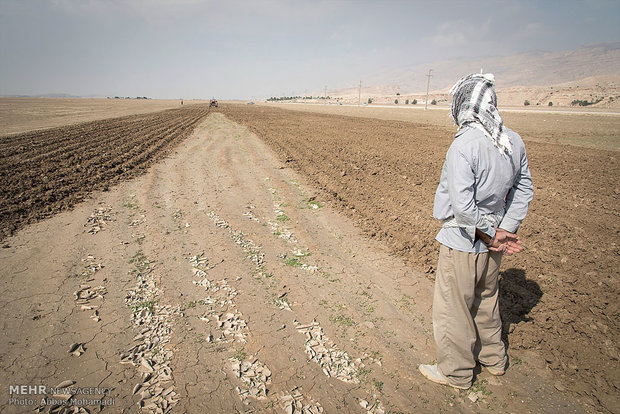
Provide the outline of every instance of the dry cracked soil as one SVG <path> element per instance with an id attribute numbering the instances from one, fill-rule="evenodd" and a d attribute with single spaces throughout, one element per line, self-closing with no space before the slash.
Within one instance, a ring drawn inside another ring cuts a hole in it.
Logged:
<path id="1" fill-rule="evenodd" d="M 301 117 L 279 109 L 224 106 L 217 112 L 202 113 L 197 105 L 185 119 L 192 133 L 172 129 L 175 137 L 148 155 L 157 163 L 131 163 L 132 156 L 122 160 L 127 179 L 101 192 L 97 186 L 73 194 L 70 187 L 51 201 L 70 199 L 33 219 L 27 214 L 3 215 L 3 229 L 9 229 L 0 252 L 0 412 L 79 412 L 80 406 L 91 412 L 353 412 L 613 412 L 617 410 L 618 355 L 603 372 L 600 389 L 574 388 L 574 375 L 563 356 L 551 360 L 544 346 L 530 344 L 537 334 L 548 342 L 560 332 L 557 320 L 579 326 L 578 316 L 552 308 L 546 321 L 532 310 L 541 303 L 540 296 L 558 293 L 529 273 L 539 256 L 553 260 L 553 253 L 535 250 L 525 262 L 508 262 L 503 278 L 506 330 L 512 364 L 505 377 L 494 377 L 479 369 L 472 390 L 460 391 L 426 382 L 416 368 L 434 359 L 431 318 L 434 227 L 422 212 L 432 191 L 449 136 L 439 145 L 420 145 L 419 165 L 405 172 L 397 151 L 374 149 L 372 138 L 365 149 L 352 150 L 346 137 L 393 134 L 398 149 L 399 134 L 433 132 L 433 127 L 394 122 L 306 114 Z M 605 336 L 597 337 L 601 347 L 617 350 L 617 312 L 608 324 L 598 325 L 612 342 L 606 345 Z M 423 190 L 405 203 L 394 195 L 409 185 Z M 43 385 L 46 393 L 17 394 L 16 385 Z M 354 133 L 334 134 L 340 145 L 335 145 L 331 132 L 355 127 Z M 381 196 L 376 189 L 387 183 L 395 187 Z M 541 325 L 551 324 L 541 335 L 528 314 Z M 533 222 L 525 236 L 541 231 Z M 610 306 L 589 310 L 603 316 Z M 600 273 L 614 273 L 612 261 Z M 70 173 L 54 178 L 65 183 Z M 377 212 L 375 202 L 390 213 Z M 369 153 L 379 154 L 373 166 Z M 139 165 L 137 174 L 128 166 Z M 412 237 L 405 249 L 401 243 Z"/>

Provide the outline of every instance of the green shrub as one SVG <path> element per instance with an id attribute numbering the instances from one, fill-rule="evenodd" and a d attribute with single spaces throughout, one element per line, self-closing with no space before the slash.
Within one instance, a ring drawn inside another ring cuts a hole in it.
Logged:
<path id="1" fill-rule="evenodd" d="M 548 104 L 548 106 L 553 106 L 553 102 L 551 100 Z"/>
<path id="2" fill-rule="evenodd" d="M 398 104 L 399 100 L 398 102 L 398 99 L 395 99 L 394 103 L 397 104 Z"/>
<path id="3" fill-rule="evenodd" d="M 524 102 L 524 106 L 529 106 L 530 104 L 529 100 L 525 100 Z"/>
<path id="4" fill-rule="evenodd" d="M 599 99 L 589 101 L 585 100 L 573 100 L 571 103 L 572 106 L 577 106 L 575 105 L 582 106 L 586 106 L 593 105 L 602 101 L 605 98 L 597 98 Z"/>
<path id="5" fill-rule="evenodd" d="M 409 100 L 407 99 L 406 98 L 405 104 L 409 104 Z"/>
<path id="6" fill-rule="evenodd" d="M 434 98 L 431 102 L 431 105 L 437 105 L 437 102 Z"/>
<path id="7" fill-rule="evenodd" d="M 412 104 L 415 104 L 413 105 L 417 104 L 417 99 L 413 99 Z"/>

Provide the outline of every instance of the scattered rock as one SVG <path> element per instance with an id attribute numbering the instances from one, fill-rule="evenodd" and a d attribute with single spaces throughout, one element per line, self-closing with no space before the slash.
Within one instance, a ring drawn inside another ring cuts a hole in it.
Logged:
<path id="1" fill-rule="evenodd" d="M 283 408 L 286 413 L 295 414 L 314 414 L 323 413 L 323 408 L 321 404 L 302 394 L 298 387 L 296 387 L 288 393 L 282 393 L 277 399 L 280 407 Z"/>
<path id="2" fill-rule="evenodd" d="M 367 414 L 385 414 L 385 409 L 379 400 L 375 398 L 373 394 L 374 401 L 371 403 L 364 399 L 360 399 L 359 402 L 360 406 L 365 410 Z"/>
<path id="3" fill-rule="evenodd" d="M 306 341 L 305 346 L 308 359 L 313 360 L 321 366 L 326 376 L 335 378 L 344 382 L 351 383 L 360 383 L 357 374 L 357 368 L 349 356 L 345 351 L 341 350 L 328 338 L 324 334 L 322 329 L 314 319 L 310 324 L 302 324 L 295 320 L 296 328 L 298 332 L 306 335 Z"/>
<path id="4" fill-rule="evenodd" d="M 242 381 L 245 387 L 235 387 L 242 400 L 246 397 L 252 397 L 258 399 L 266 399 L 268 391 L 267 386 L 271 381 L 271 371 L 262 363 L 258 359 L 252 358 L 242 361 L 231 357 L 232 370 L 236 377 Z"/>
<path id="5" fill-rule="evenodd" d="M 133 337 L 138 343 L 121 355 L 120 364 L 132 364 L 142 375 L 142 383 L 134 385 L 133 394 L 140 393 L 139 407 L 152 412 L 167 413 L 178 403 L 177 394 L 172 390 L 168 391 L 166 395 L 161 395 L 165 387 L 173 387 L 172 383 L 173 379 L 171 365 L 173 353 L 168 345 L 170 341 L 170 335 L 174 318 L 182 315 L 180 307 L 173 307 L 169 305 L 159 305 L 158 300 L 160 293 L 152 273 L 152 263 L 144 258 L 134 261 L 135 270 L 130 273 L 136 278 L 136 286 L 127 292 L 125 299 L 126 306 L 132 310 L 132 320 L 134 327 L 139 328 L 139 333 Z"/>
<path id="6" fill-rule="evenodd" d="M 96 208 L 93 213 L 87 220 L 87 222 L 83 227 L 91 227 L 88 231 L 89 234 L 95 234 L 104 229 L 109 222 L 115 221 L 113 218 L 111 213 L 112 209 L 111 207 L 102 207 L 100 208 Z"/>
<path id="7" fill-rule="evenodd" d="M 68 352 L 69 353 L 75 356 L 81 356 L 86 350 L 83 343 L 76 343 L 72 344 Z"/>
<path id="8" fill-rule="evenodd" d="M 76 382 L 72 380 L 66 380 L 64 381 L 63 381 L 54 387 L 55 388 L 64 388 L 69 387 L 75 384 Z"/>

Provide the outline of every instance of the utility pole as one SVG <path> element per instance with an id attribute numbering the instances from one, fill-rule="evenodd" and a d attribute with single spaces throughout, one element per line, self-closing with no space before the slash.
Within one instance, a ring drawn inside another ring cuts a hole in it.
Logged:
<path id="1" fill-rule="evenodd" d="M 362 82 L 361 79 L 359 85 L 358 102 L 358 106 L 361 106 L 361 90 Z"/>
<path id="2" fill-rule="evenodd" d="M 425 75 L 428 77 L 427 88 L 426 101 L 425 106 L 425 110 L 427 109 L 429 93 L 430 81 L 432 69 L 429 69 L 428 75 Z"/>

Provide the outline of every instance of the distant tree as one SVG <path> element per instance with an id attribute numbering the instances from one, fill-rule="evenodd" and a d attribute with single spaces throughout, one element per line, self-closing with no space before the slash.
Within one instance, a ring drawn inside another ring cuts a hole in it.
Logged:
<path id="1" fill-rule="evenodd" d="M 603 97 L 604 98 L 599 98 L 595 100 L 592 99 L 591 101 L 583 100 L 573 100 L 571 103 L 571 105 L 576 106 L 574 105 L 585 106 L 593 105 L 600 102 L 605 98 Z"/>
<path id="2" fill-rule="evenodd" d="M 549 101 L 548 106 L 553 106 L 553 102 L 551 101 Z"/>
<path id="3" fill-rule="evenodd" d="M 409 99 L 406 99 L 405 104 L 409 104 Z"/>
<path id="4" fill-rule="evenodd" d="M 400 93 L 398 92 L 395 94 L 398 96 L 400 96 Z"/>
<path id="5" fill-rule="evenodd" d="M 431 105 L 437 105 L 437 102 L 434 98 L 431 102 Z"/>
<path id="6" fill-rule="evenodd" d="M 398 102 L 398 99 L 395 99 L 394 103 L 397 104 L 398 104 L 399 100 Z"/>
<path id="7" fill-rule="evenodd" d="M 529 106 L 530 104 L 529 100 L 525 100 L 524 102 L 524 106 Z"/>
<path id="8" fill-rule="evenodd" d="M 413 105 L 417 104 L 417 99 L 413 99 L 412 104 L 415 104 Z"/>
<path id="9" fill-rule="evenodd" d="M 367 103 L 370 104 L 373 102 L 372 98 L 368 98 Z"/>

